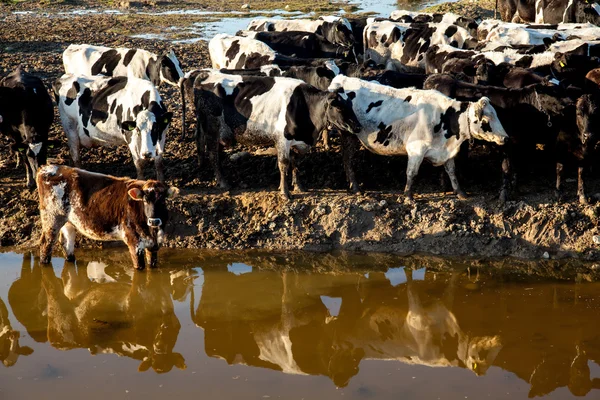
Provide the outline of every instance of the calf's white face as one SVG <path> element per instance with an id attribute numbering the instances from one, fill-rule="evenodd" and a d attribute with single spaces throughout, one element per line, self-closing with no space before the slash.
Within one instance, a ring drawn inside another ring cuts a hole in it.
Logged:
<path id="1" fill-rule="evenodd" d="M 157 121 L 157 115 L 145 109 L 138 114 L 135 121 L 124 121 L 121 126 L 123 130 L 131 151 L 134 156 L 139 159 L 152 159 L 159 155 L 164 151 L 164 147 L 166 132 L 173 116 L 171 112 L 164 113 Z"/>
<path id="2" fill-rule="evenodd" d="M 468 111 L 469 128 L 473 138 L 496 143 L 500 145 L 504 144 L 508 138 L 508 136 L 498 118 L 495 110 L 487 97 L 482 97 L 479 101 L 472 103 Z"/>

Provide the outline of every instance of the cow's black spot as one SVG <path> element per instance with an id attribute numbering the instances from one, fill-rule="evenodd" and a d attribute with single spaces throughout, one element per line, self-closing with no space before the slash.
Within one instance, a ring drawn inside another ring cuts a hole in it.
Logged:
<path id="1" fill-rule="evenodd" d="M 83 127 L 83 131 L 85 135 L 89 137 L 90 135 L 88 129 L 84 128 Z"/>
<path id="2" fill-rule="evenodd" d="M 150 104 L 150 92 L 148 89 L 142 96 L 141 100 L 141 104 L 144 108 L 148 108 Z"/>
<path id="3" fill-rule="evenodd" d="M 79 82 L 75 81 L 72 86 L 67 92 L 65 102 L 66 105 L 69 106 L 74 102 L 77 97 L 78 92 L 79 94 L 80 87 Z"/>
<path id="4" fill-rule="evenodd" d="M 436 13 L 433 15 L 432 22 L 437 23 L 443 22 L 442 21 L 444 14 L 438 13 Z"/>
<path id="5" fill-rule="evenodd" d="M 237 62 L 234 67 L 236 69 L 244 69 L 245 67 L 246 60 L 247 56 L 246 53 L 242 53 L 239 58 Z"/>
<path id="6" fill-rule="evenodd" d="M 163 76 L 166 81 L 176 85 L 179 82 L 180 76 L 175 64 L 169 57 L 163 56 L 161 59 L 161 71 Z"/>
<path id="7" fill-rule="evenodd" d="M 110 113 L 113 114 L 116 108 L 117 102 L 117 101 L 118 100 L 114 99 L 111 105 L 110 109 Z"/>
<path id="8" fill-rule="evenodd" d="M 126 77 L 113 77 L 107 82 L 106 86 L 97 92 L 94 96 L 91 109 L 91 121 L 94 125 L 100 122 L 106 122 L 109 115 L 109 105 L 108 100 L 109 96 L 117 93 L 126 87 L 128 80 Z"/>
<path id="9" fill-rule="evenodd" d="M 377 136 L 375 140 L 375 143 L 380 143 L 386 146 L 389 144 L 389 139 L 391 138 L 392 130 L 392 126 L 386 126 L 383 122 L 378 125 L 379 130 L 377 134 Z"/>
<path id="10" fill-rule="evenodd" d="M 408 95 L 410 96 L 408 96 L 403 100 L 406 102 L 410 102 L 412 100 L 412 96 Z"/>
<path id="11" fill-rule="evenodd" d="M 459 118 L 462 113 L 468 109 L 468 103 L 464 102 L 463 104 L 462 102 L 458 111 L 453 107 L 448 108 L 440 117 L 440 120 L 438 124 L 434 126 L 434 132 L 437 133 L 443 128 L 446 132 L 444 135 L 446 139 L 450 139 L 452 136 L 456 136 L 456 140 L 460 139 L 460 129 Z"/>
<path id="12" fill-rule="evenodd" d="M 445 36 L 449 38 L 453 36 L 457 31 L 457 26 L 453 25 L 450 25 L 446 30 L 444 33 Z"/>
<path id="13" fill-rule="evenodd" d="M 375 102 L 371 102 L 368 106 L 366 111 L 367 115 L 373 108 L 381 106 L 383 104 L 383 100 L 379 100 Z"/>
<path id="14" fill-rule="evenodd" d="M 491 134 L 492 130 L 491 127 L 488 121 L 486 119 L 484 122 L 483 120 L 481 127 L 482 125 L 482 130 L 485 132 L 490 132 Z"/>
<path id="15" fill-rule="evenodd" d="M 123 64 L 126 68 L 127 67 L 136 53 L 137 51 L 137 49 L 131 49 L 127 51 L 123 60 Z"/>
<path id="16" fill-rule="evenodd" d="M 236 57 L 240 50 L 239 40 L 234 40 L 231 45 L 227 50 L 225 54 L 226 58 L 230 63 Z"/>
<path id="17" fill-rule="evenodd" d="M 380 40 L 381 44 L 385 44 L 387 39 L 387 35 L 385 34 L 383 35 L 382 36 Z"/>
<path id="18" fill-rule="evenodd" d="M 516 66 L 525 68 L 529 68 L 531 65 L 533 61 L 533 57 L 529 55 L 525 56 L 524 56 L 517 61 L 515 63 Z"/>
<path id="19" fill-rule="evenodd" d="M 268 55 L 254 52 L 249 54 L 245 63 L 245 68 L 260 68 L 261 66 L 270 64 L 270 56 Z M 244 68 L 244 66 L 243 66 L 239 68 Z"/>
<path id="20" fill-rule="evenodd" d="M 122 117 L 123 113 L 123 105 L 121 104 L 119 104 L 116 109 L 115 115 L 116 115 L 118 125 L 121 126 L 121 124 L 123 121 Z M 131 118 L 129 114 L 129 110 L 128 109 L 127 121 L 131 121 Z"/>
<path id="21" fill-rule="evenodd" d="M 156 86 L 160 86 L 160 63 L 155 59 L 157 58 L 150 58 L 146 67 L 146 74 L 151 82 Z"/>
<path id="22" fill-rule="evenodd" d="M 79 110 L 82 120 L 83 125 L 87 127 L 90 118 L 92 107 L 92 102 L 91 91 L 89 88 L 85 88 L 78 100 Z"/>
<path id="23" fill-rule="evenodd" d="M 351 91 L 347 93 L 348 98 L 351 100 L 352 100 L 356 97 L 356 93 L 352 91 Z"/>
<path id="24" fill-rule="evenodd" d="M 99 59 L 92 65 L 91 71 L 92 75 L 97 75 L 101 74 L 109 76 L 112 76 L 115 69 L 121 60 L 121 56 L 114 48 L 103 53 Z"/>
<path id="25" fill-rule="evenodd" d="M 316 132 L 316 127 L 313 122 L 313 118 L 320 122 L 325 115 L 325 111 L 324 104 L 319 101 L 312 102 L 311 97 L 316 97 L 322 92 L 308 85 L 299 85 L 294 90 L 290 98 L 286 111 L 286 126 L 284 132 L 284 137 L 289 140 L 294 140 L 303 142 L 309 145 L 313 145 L 315 137 L 321 132 Z"/>

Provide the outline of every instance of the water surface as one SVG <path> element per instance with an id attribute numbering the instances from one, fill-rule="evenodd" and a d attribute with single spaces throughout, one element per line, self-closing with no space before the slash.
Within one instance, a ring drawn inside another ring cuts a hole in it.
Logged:
<path id="1" fill-rule="evenodd" d="M 585 274 L 574 274 L 575 279 L 542 279 L 535 276 L 489 269 L 485 262 L 458 262 L 420 257 L 403 258 L 388 255 L 221 253 L 217 256 L 197 251 L 161 250 L 160 269 L 134 273 L 125 249 L 79 252 L 76 264 L 55 257 L 51 267 L 41 267 L 32 254 L 0 253 L 0 362 L 0 397 L 8 399 L 35 398 L 161 398 L 177 396 L 222 399 L 254 398 L 311 399 L 500 399 L 600 397 L 600 284 Z M 542 262 L 531 264 L 531 271 L 556 268 Z"/>

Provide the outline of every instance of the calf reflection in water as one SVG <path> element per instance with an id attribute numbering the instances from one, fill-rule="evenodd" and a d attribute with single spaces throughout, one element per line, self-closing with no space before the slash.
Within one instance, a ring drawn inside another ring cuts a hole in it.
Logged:
<path id="1" fill-rule="evenodd" d="M 406 284 L 394 288 L 381 274 L 373 273 L 369 279 L 359 274 L 325 275 L 297 274 L 260 271 L 238 275 L 222 270 L 204 270 L 204 282 L 200 304 L 191 319 L 205 331 L 205 349 L 208 355 L 225 359 L 230 364 L 243 364 L 273 369 L 292 374 L 326 375 L 339 387 L 345 387 L 358 372 L 361 359 L 395 360 L 406 363 L 433 366 L 453 366 L 467 368 L 479 375 L 484 374 L 494 361 L 503 346 L 498 335 L 470 335 L 463 330 L 451 309 L 455 289 L 454 280 L 445 288 L 443 299 L 429 296 L 424 284 L 412 281 L 409 270 Z M 338 310 L 328 303 L 330 298 L 342 300 Z"/>
<path id="2" fill-rule="evenodd" d="M 19 342 L 20 336 L 20 332 L 12 329 L 12 327 L 8 317 L 8 310 L 3 300 L 0 297 L 0 360 L 4 366 L 9 367 L 15 365 L 20 355 L 29 355 L 34 352 L 30 347 L 24 346 L 20 346 Z"/>
<path id="3" fill-rule="evenodd" d="M 143 273 L 133 273 L 132 283 L 115 280 L 105 273 L 102 263 L 89 263 L 88 268 L 76 267 L 74 263 L 65 262 L 60 280 L 56 277 L 52 268 L 42 268 L 42 283 L 47 295 L 48 309 L 48 339 L 53 347 L 63 350 L 78 348 L 87 348 L 92 354 L 111 353 L 140 360 L 139 371 L 145 371 L 150 368 L 159 373 L 169 372 L 174 366 L 180 369 L 186 369 L 183 356 L 173 351 L 180 329 L 180 323 L 175 314 L 170 294 L 170 276 L 166 272 L 154 270 Z M 89 266 L 93 267 L 92 274 L 89 270 Z"/>

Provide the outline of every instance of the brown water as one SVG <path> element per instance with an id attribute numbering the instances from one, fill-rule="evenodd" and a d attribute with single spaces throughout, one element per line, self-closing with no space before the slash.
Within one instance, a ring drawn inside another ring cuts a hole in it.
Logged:
<path id="1" fill-rule="evenodd" d="M 52 267 L 41 267 L 30 254 L 0 253 L 0 361 L 0 399 L 100 399 L 141 398 L 148 399 L 191 398 L 218 399 L 523 399 L 531 396 L 558 399 L 586 396 L 591 399 L 600 399 L 600 283 L 570 280 L 546 280 L 513 272 L 491 272 L 484 262 L 473 265 L 419 257 L 370 256 L 244 253 L 211 255 L 195 251 L 162 251 L 160 269 L 133 273 L 126 251 L 116 250 L 80 253 L 76 265 L 55 257 Z"/>

